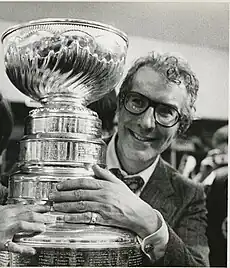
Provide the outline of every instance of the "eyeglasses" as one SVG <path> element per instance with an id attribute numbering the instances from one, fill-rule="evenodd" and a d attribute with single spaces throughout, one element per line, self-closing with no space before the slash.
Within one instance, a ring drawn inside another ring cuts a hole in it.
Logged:
<path id="1" fill-rule="evenodd" d="M 135 92 L 128 92 L 125 97 L 124 100 L 124 106 L 126 110 L 132 114 L 139 115 L 145 112 L 149 107 L 153 107 L 154 109 L 153 113 L 155 121 L 160 125 L 164 127 L 171 127 L 178 123 L 181 117 L 181 116 L 177 109 L 169 105 L 161 103 L 155 102 L 151 100 L 145 96 L 139 93 Z"/>

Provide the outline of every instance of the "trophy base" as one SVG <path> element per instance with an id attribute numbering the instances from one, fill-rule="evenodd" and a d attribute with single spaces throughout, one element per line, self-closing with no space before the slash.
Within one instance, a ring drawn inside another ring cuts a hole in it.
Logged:
<path id="1" fill-rule="evenodd" d="M 16 267 L 35 266 L 84 266 L 92 267 L 125 266 L 142 266 L 143 260 L 143 254 L 139 244 L 136 239 L 135 234 L 123 229 L 111 227 L 87 224 L 70 224 L 62 222 L 58 222 L 54 225 L 47 226 L 47 230 L 40 234 L 34 236 L 22 234 L 18 234 L 15 238 L 15 241 L 20 245 L 25 245 L 34 247 L 36 250 L 36 254 L 32 256 L 13 253 L 10 253 L 10 266 Z"/>

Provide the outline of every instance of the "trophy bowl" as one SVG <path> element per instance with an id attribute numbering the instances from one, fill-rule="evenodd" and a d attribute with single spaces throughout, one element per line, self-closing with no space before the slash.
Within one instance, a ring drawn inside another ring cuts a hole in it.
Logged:
<path id="1" fill-rule="evenodd" d="M 42 103 L 58 100 L 75 102 L 76 101 L 86 105 L 101 98 L 107 93 L 114 88 L 121 78 L 123 71 L 128 45 L 128 40 L 126 35 L 122 32 L 110 26 L 96 22 L 74 19 L 44 19 L 33 21 L 13 27 L 3 33 L 2 39 L 6 72 L 13 85 L 23 93 L 33 99 Z"/>

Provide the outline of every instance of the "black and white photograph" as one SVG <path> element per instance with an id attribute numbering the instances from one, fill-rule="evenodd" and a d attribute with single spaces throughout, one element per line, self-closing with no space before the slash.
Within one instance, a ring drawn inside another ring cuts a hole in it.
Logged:
<path id="1" fill-rule="evenodd" d="M 187 2 L 117 1 L 0 1 L 0 224 L 0 267 L 201 267 L 228 267 L 228 127 L 229 105 L 229 2 Z"/>

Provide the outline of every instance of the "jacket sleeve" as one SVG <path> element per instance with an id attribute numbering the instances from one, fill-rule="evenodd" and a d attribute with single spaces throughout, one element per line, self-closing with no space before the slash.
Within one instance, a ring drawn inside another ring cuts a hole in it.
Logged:
<path id="1" fill-rule="evenodd" d="M 195 192 L 194 196 L 192 200 L 185 211 L 174 230 L 168 225 L 169 235 L 169 240 L 166 249 L 164 257 L 155 263 L 154 266 L 166 266 L 173 267 L 177 266 L 188 267 L 199 267 L 203 266 L 205 267 L 209 266 L 209 252 L 208 243 L 206 235 L 207 221 L 207 212 L 205 202 L 205 196 L 203 188 L 199 187 Z"/>

